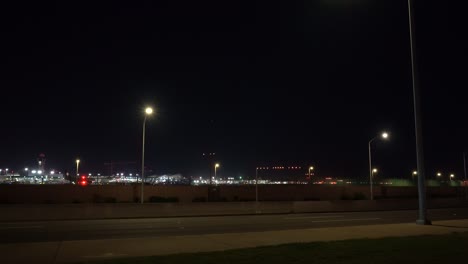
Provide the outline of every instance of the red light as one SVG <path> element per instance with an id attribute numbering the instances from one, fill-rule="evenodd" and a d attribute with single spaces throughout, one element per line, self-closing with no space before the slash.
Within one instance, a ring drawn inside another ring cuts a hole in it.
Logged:
<path id="1" fill-rule="evenodd" d="M 83 186 L 87 185 L 87 182 L 85 181 L 81 181 L 81 185 Z"/>

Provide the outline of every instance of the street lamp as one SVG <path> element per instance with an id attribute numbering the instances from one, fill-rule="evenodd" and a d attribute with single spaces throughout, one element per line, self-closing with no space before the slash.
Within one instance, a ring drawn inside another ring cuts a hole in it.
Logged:
<path id="1" fill-rule="evenodd" d="M 147 107 L 145 110 L 145 114 L 143 123 L 142 136 L 142 162 L 141 185 L 141 196 L 140 201 L 142 205 L 144 202 L 144 172 L 145 152 L 145 135 L 146 121 L 148 116 L 152 115 L 153 111 L 154 110 L 150 107 Z"/>
<path id="2" fill-rule="evenodd" d="M 452 179 L 456 176 L 454 174 L 450 174 L 450 181 L 452 181 Z"/>
<path id="3" fill-rule="evenodd" d="M 373 177 L 372 162 L 372 158 L 371 145 L 373 141 L 380 137 L 385 140 L 389 138 L 389 134 L 387 132 L 383 132 L 382 134 L 377 136 L 373 138 L 368 142 L 369 156 L 369 164 L 370 190 L 370 200 L 373 200 Z"/>
<path id="4" fill-rule="evenodd" d="M 415 37 L 414 30 L 415 32 L 414 11 L 414 0 L 408 0 L 408 10 L 409 32 L 410 47 L 411 69 L 411 76 L 413 92 L 413 99 L 415 132 L 416 146 L 417 169 L 419 173 L 418 178 L 418 200 L 419 204 L 418 217 L 416 224 L 421 225 L 430 225 L 431 221 L 427 218 L 426 199 L 426 191 L 424 157 L 424 153 L 422 131 L 421 101 L 420 96 L 420 89 L 419 85 L 416 54 Z"/>
<path id="5" fill-rule="evenodd" d="M 259 168 L 257 166 L 256 168 L 255 183 L 255 200 L 257 204 L 258 202 L 258 172 Z"/>
<path id="6" fill-rule="evenodd" d="M 217 162 L 214 167 L 214 179 L 216 182 L 217 174 L 217 168 L 221 167 L 220 166 L 219 162 L 218 164 Z"/>
<path id="7" fill-rule="evenodd" d="M 311 171 L 315 169 L 314 168 L 313 166 L 310 166 L 308 170 L 309 181 L 310 180 L 311 182 Z"/>
<path id="8" fill-rule="evenodd" d="M 79 173 L 79 169 L 80 159 L 76 159 L 76 174 L 78 177 Z"/>
<path id="9" fill-rule="evenodd" d="M 76 159 L 76 171 L 75 182 L 77 181 L 79 174 L 79 169 L 80 159 Z"/>

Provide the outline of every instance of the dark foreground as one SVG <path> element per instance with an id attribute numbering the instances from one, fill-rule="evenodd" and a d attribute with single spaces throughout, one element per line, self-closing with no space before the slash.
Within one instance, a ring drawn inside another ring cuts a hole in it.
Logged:
<path id="1" fill-rule="evenodd" d="M 349 240 L 332 242 L 318 242 L 299 244 L 291 244 L 278 246 L 236 250 L 222 252 L 189 254 L 121 259 L 95 262 L 84 262 L 82 263 L 117 264 L 149 264 L 192 263 L 215 264 L 222 263 L 251 264 L 295 263 L 300 264 L 321 263 L 332 264 L 336 263 L 359 264 L 365 263 L 394 264 L 435 263 L 465 263 L 467 258 L 466 251 L 468 247 L 468 232 L 448 235 L 425 236 L 393 238 Z"/>

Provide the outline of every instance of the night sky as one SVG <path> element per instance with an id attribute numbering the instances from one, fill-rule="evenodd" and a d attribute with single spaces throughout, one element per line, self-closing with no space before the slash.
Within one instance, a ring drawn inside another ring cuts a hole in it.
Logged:
<path id="1" fill-rule="evenodd" d="M 219 174 L 228 176 L 253 175 L 256 165 L 315 165 L 317 174 L 330 176 L 367 177 L 367 142 L 384 129 L 392 134 L 389 142 L 375 141 L 374 163 L 385 177 L 409 177 L 415 167 L 415 152 L 407 9 L 407 0 L 313 0 L 307 1 L 117 1 L 84 3 L 70 1 L 17 3 L 3 6 L 1 11 L 2 55 L 1 63 L 0 140 L 0 168 L 32 166 L 39 153 L 46 153 L 48 165 L 63 170 L 73 171 L 75 158 L 80 157 L 83 171 L 102 171 L 104 161 L 140 161 L 143 112 L 145 105 L 154 105 L 157 114 L 147 122 L 147 165 L 157 173 L 178 173 L 197 175 L 207 171 L 202 152 L 216 152 L 216 160 L 223 164 Z M 436 170 L 463 176 L 462 152 L 468 149 L 467 102 L 467 47 L 466 14 L 460 1 L 416 0 L 416 17 L 418 58 L 423 96 L 424 133 L 427 175 L 432 178 Z"/>

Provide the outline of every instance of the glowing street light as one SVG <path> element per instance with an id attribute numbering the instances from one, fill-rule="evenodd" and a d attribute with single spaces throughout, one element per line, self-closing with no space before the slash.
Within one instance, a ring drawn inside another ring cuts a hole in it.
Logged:
<path id="1" fill-rule="evenodd" d="M 378 171 L 375 167 L 372 171 L 373 174 L 377 173 Z"/>
<path id="2" fill-rule="evenodd" d="M 80 159 L 76 159 L 76 174 L 78 177 L 79 173 L 79 169 Z"/>
<path id="3" fill-rule="evenodd" d="M 214 166 L 214 178 L 216 181 L 217 175 L 217 168 L 221 167 L 220 166 L 219 162 L 218 164 L 217 162 Z"/>
<path id="4" fill-rule="evenodd" d="M 455 175 L 454 174 L 450 174 L 450 180 L 451 182 L 454 177 L 455 179 Z"/>
<path id="5" fill-rule="evenodd" d="M 258 202 L 258 173 L 259 167 L 256 167 L 255 183 L 255 198 L 257 204 Z"/>
<path id="6" fill-rule="evenodd" d="M 442 175 L 442 173 L 438 172 L 436 175 L 439 177 L 443 176 Z"/>
<path id="7" fill-rule="evenodd" d="M 313 165 L 312 167 L 311 165 L 308 170 L 309 181 L 310 179 L 311 181 L 311 171 L 315 170 L 314 169 Z"/>
<path id="8" fill-rule="evenodd" d="M 413 181 L 415 177 L 416 177 L 418 173 L 415 169 L 413 172 L 412 170 L 412 174 L 411 178 Z"/>
<path id="9" fill-rule="evenodd" d="M 372 155 L 371 146 L 372 142 L 380 137 L 381 138 L 385 140 L 387 140 L 389 137 L 389 133 L 385 132 L 382 132 L 381 135 L 379 135 L 373 138 L 368 142 L 369 154 L 369 174 L 370 180 L 370 200 L 373 200 L 373 180 L 372 159 Z"/>
<path id="10" fill-rule="evenodd" d="M 142 155 L 141 182 L 141 194 L 140 201 L 142 205 L 144 202 L 144 172 L 145 152 L 145 137 L 146 123 L 147 117 L 153 114 L 153 110 L 151 107 L 147 107 L 145 110 L 142 133 Z"/>

